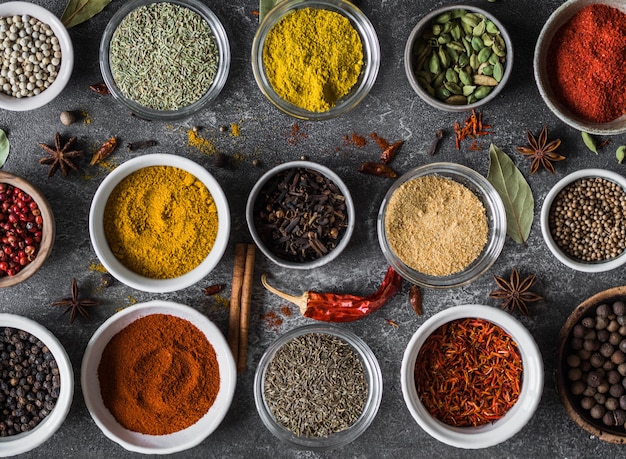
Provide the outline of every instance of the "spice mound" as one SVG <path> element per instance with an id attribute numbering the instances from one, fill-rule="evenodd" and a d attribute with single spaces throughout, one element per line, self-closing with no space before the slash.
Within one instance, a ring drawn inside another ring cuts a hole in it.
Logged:
<path id="1" fill-rule="evenodd" d="M 302 168 L 293 168 L 278 173 L 263 186 L 254 205 L 254 224 L 262 240 L 270 251 L 278 257 L 287 261 L 300 262 L 313 261 L 326 255 L 335 248 L 345 233 L 348 225 L 348 217 L 345 197 L 337 185 L 330 179 L 321 173 L 312 169 Z"/>
<path id="2" fill-rule="evenodd" d="M 49 415 L 55 406 L 60 394 L 61 380 L 56 360 L 46 345 L 33 335 L 25 331 L 7 327 L 0 332 L 0 398 L 3 402 L 0 406 L 0 437 L 8 437 L 32 430 Z"/>
<path id="3" fill-rule="evenodd" d="M 586 120 L 598 123 L 610 122 L 626 114 L 626 74 L 624 70 L 626 55 L 626 13 L 616 8 L 599 3 L 589 5 L 581 9 L 566 23 L 556 33 L 550 45 L 547 58 L 550 83 L 552 90 L 563 105 L 574 114 Z"/>
<path id="4" fill-rule="evenodd" d="M 287 14 L 268 32 L 263 51 L 263 63 L 271 86 L 281 98 L 303 109 L 314 112 L 324 112 L 334 107 L 339 99 L 348 94 L 357 82 L 364 64 L 362 42 L 359 34 L 346 17 L 339 13 L 318 8 L 302 8 Z"/>
<path id="5" fill-rule="evenodd" d="M 598 425 L 600 429 L 615 428 L 623 435 L 626 428 L 626 342 L 626 305 L 623 298 L 610 303 L 600 304 L 574 325 L 567 340 L 564 356 L 566 362 L 561 362 L 567 386 L 565 388 L 573 405 L 592 423 Z"/>
<path id="6" fill-rule="evenodd" d="M 168 2 L 157 2 L 137 8 L 132 11 L 122 20 L 112 36 L 109 53 L 109 58 L 113 79 L 124 96 L 146 107 L 156 110 L 177 110 L 190 105 L 199 100 L 209 89 L 212 85 L 218 69 L 219 53 L 214 35 L 207 21 L 197 13 L 188 8 Z"/>
<path id="7" fill-rule="evenodd" d="M 38 254 L 41 241 L 44 221 L 37 204 L 29 194 L 18 188 L 5 183 L 0 183 L 0 277 L 15 275 L 34 260 Z"/>
<path id="8" fill-rule="evenodd" d="M 275 420 L 298 437 L 323 438 L 349 428 L 358 420 L 364 409 L 368 394 L 368 386 L 364 368 L 357 354 L 351 345 L 338 337 L 321 333 L 310 333 L 291 339 L 277 350 L 264 373 L 263 390 L 265 401 Z"/>
<path id="9" fill-rule="evenodd" d="M 13 97 L 18 98 L 35 96 L 46 90 L 56 80 L 61 64 L 62 55 L 60 42 L 49 25 L 33 17 L 26 15 L 16 16 L 0 17 L 0 53 L 3 57 L 0 70 L 0 92 Z"/>
<path id="10" fill-rule="evenodd" d="M 113 190 L 106 203 L 103 221 L 106 239 L 115 257 L 127 268 L 145 277 L 156 279 L 169 279 L 181 276 L 197 267 L 209 254 L 216 240 L 218 227 L 217 208 L 211 194 L 204 184 L 189 172 L 170 166 L 152 166 L 140 169 L 123 179 Z"/>
<path id="11" fill-rule="evenodd" d="M 571 183 L 558 193 L 550 209 L 549 218 L 549 226 L 550 232 L 556 244 L 567 254 L 577 260 L 590 263 L 606 261 L 621 255 L 626 247 L 626 230 L 624 226 L 626 215 L 626 191 L 617 183 L 598 177 L 594 177 L 577 180 Z"/>
<path id="12" fill-rule="evenodd" d="M 488 225 L 484 206 L 478 197 L 468 188 L 452 179 L 436 175 L 427 175 L 409 180 L 400 185 L 389 200 L 384 218 L 385 233 L 391 249 L 400 260 L 410 268 L 430 276 L 447 276 L 461 271 L 469 266 L 481 253 L 488 240 Z"/>
<path id="13" fill-rule="evenodd" d="M 220 388 L 220 373 L 215 351 L 203 332 L 187 320 L 165 314 L 153 314 L 139 318 L 114 335 L 104 348 L 98 368 L 101 395 L 105 406 L 124 428 L 149 435 L 167 435 L 184 429 L 192 425 L 205 415 L 215 401 Z"/>
<path id="14" fill-rule="evenodd" d="M 514 340 L 500 327 L 486 320 L 473 318 L 455 320 L 442 325 L 427 338 L 421 348 L 416 359 L 414 375 L 417 393 L 426 410 L 437 419 L 451 426 L 464 427 L 476 427 L 493 422 L 504 416 L 517 401 L 520 393 L 523 369 L 520 353 Z"/>

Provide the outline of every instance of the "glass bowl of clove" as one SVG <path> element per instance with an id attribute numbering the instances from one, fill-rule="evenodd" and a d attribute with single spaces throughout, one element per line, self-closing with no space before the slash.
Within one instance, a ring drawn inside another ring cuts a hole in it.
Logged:
<path id="1" fill-rule="evenodd" d="M 264 255 L 279 266 L 297 269 L 309 269 L 321 266 L 335 259 L 345 248 L 349 242 L 355 225 L 355 210 L 350 191 L 338 175 L 327 167 L 310 161 L 294 161 L 284 163 L 269 170 L 257 181 L 249 195 L 246 208 L 246 218 L 249 230 L 254 241 Z"/>

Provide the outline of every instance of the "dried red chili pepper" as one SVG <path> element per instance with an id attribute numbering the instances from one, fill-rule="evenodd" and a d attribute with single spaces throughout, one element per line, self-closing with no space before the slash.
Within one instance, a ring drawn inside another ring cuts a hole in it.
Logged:
<path id="1" fill-rule="evenodd" d="M 392 297 L 397 293 L 401 286 L 402 278 L 393 268 L 389 267 L 382 283 L 376 292 L 368 296 L 359 296 L 346 294 L 326 293 L 320 293 L 312 291 L 306 291 L 300 296 L 289 295 L 268 284 L 267 279 L 267 273 L 262 274 L 261 282 L 266 289 L 282 298 L 295 304 L 299 307 L 303 316 L 317 320 L 329 322 L 348 322 L 363 318 L 380 308 Z"/>
<path id="2" fill-rule="evenodd" d="M 387 165 L 381 163 L 371 162 L 365 162 L 360 165 L 358 170 L 359 172 L 379 177 L 388 178 L 397 178 L 397 173 Z"/>
<path id="3" fill-rule="evenodd" d="M 409 297 L 410 303 L 413 309 L 417 315 L 423 315 L 422 302 L 422 295 L 421 288 L 416 285 L 411 285 L 409 293 Z"/>
<path id="4" fill-rule="evenodd" d="M 94 154 L 91 160 L 90 165 L 92 166 L 108 157 L 115 149 L 117 145 L 117 138 L 113 136 L 102 144 Z"/>
<path id="5" fill-rule="evenodd" d="M 89 86 L 90 89 L 97 94 L 102 95 L 110 95 L 111 93 L 109 89 L 104 82 L 100 82 L 102 83 L 93 84 Z"/>
<path id="6" fill-rule="evenodd" d="M 392 144 L 385 148 L 380 157 L 380 161 L 384 164 L 389 164 L 395 157 L 399 149 L 405 141 L 400 140 Z"/>

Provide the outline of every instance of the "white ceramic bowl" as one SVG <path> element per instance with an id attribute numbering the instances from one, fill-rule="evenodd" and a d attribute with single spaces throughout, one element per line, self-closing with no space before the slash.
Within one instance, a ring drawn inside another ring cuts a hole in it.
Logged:
<path id="1" fill-rule="evenodd" d="M 246 208 L 246 217 L 248 228 L 255 243 L 266 257 L 279 266 L 295 269 L 313 269 L 326 264 L 338 257 L 348 244 L 352 235 L 355 224 L 355 207 L 349 189 L 338 175 L 327 167 L 320 164 L 308 161 L 293 161 L 278 165 L 264 173 L 255 184 L 248 197 Z M 255 220 L 255 204 L 263 188 L 273 177 L 282 172 L 294 168 L 302 168 L 315 170 L 331 180 L 339 189 L 345 198 L 346 210 L 348 222 L 342 237 L 336 247 L 327 254 L 311 261 L 303 262 L 292 261 L 282 258 L 271 251 L 256 227 Z"/>
<path id="2" fill-rule="evenodd" d="M 524 326 L 509 313 L 493 307 L 481 305 L 462 305 L 443 310 L 424 322 L 412 337 L 404 353 L 401 369 L 401 383 L 404 400 L 411 414 L 420 427 L 433 437 L 442 442 L 459 448 L 472 449 L 486 448 L 500 443 L 512 437 L 522 429 L 532 417 L 541 399 L 543 388 L 543 362 L 539 349 L 532 336 Z M 430 334 L 446 323 L 463 318 L 476 318 L 488 321 L 498 326 L 508 333 L 516 343 L 521 354 L 523 369 L 521 391 L 517 403 L 501 418 L 492 423 L 477 427 L 454 427 L 446 424 L 433 417 L 426 409 L 420 400 L 415 387 L 414 369 L 419 350 Z"/>
<path id="3" fill-rule="evenodd" d="M 0 328 L 9 327 L 22 330 L 36 337 L 49 348 L 57 363 L 61 380 L 59 397 L 54 408 L 47 417 L 32 430 L 10 437 L 0 437 L 0 457 L 11 456 L 27 452 L 39 446 L 51 437 L 60 427 L 64 421 L 70 409 L 74 393 L 74 376 L 71 362 L 64 347 L 52 333 L 37 322 L 22 316 L 12 314 L 0 313 Z"/>
<path id="4" fill-rule="evenodd" d="M 533 62 L 535 81 L 542 98 L 551 111 L 562 121 L 577 130 L 599 135 L 616 135 L 626 132 L 626 113 L 615 120 L 605 123 L 592 122 L 581 118 L 564 107 L 555 96 L 550 84 L 548 73 L 548 67 L 553 64 L 548 59 L 549 48 L 554 37 L 560 28 L 579 10 L 591 4 L 604 4 L 620 10 L 626 14 L 626 4 L 621 0 L 568 0 L 562 4 L 553 12 L 544 25 L 536 43 Z"/>
<path id="5" fill-rule="evenodd" d="M 217 266 L 225 251 L 228 243 L 230 232 L 230 212 L 226 196 L 216 179 L 202 166 L 188 159 L 173 154 L 150 154 L 136 157 L 124 163 L 116 168 L 102 181 L 95 194 L 91 205 L 89 217 L 89 228 L 92 245 L 100 261 L 110 274 L 123 283 L 138 290 L 160 293 L 175 291 L 191 286 L 205 277 Z M 213 248 L 201 264 L 187 273 L 179 277 L 170 279 L 152 279 L 136 273 L 125 266 L 115 257 L 106 240 L 103 223 L 105 206 L 112 191 L 127 176 L 140 169 L 151 166 L 170 166 L 185 170 L 200 180 L 206 186 L 213 198 L 217 207 L 218 217 L 218 232 Z"/>
<path id="6" fill-rule="evenodd" d="M 261 91 L 273 105 L 285 113 L 299 119 L 312 120 L 322 120 L 331 119 L 349 111 L 358 105 L 367 95 L 375 83 L 380 65 L 381 56 L 379 44 L 375 29 L 365 14 L 352 3 L 346 0 L 288 0 L 278 3 L 264 18 L 256 32 L 252 46 L 252 54 L 251 59 L 254 76 Z M 290 12 L 304 8 L 310 8 L 328 10 L 338 13 L 348 18 L 361 37 L 364 63 L 358 81 L 347 95 L 338 100 L 335 106 L 324 112 L 313 112 L 297 106 L 285 100 L 275 92 L 266 74 L 263 59 L 263 52 L 267 35 L 274 25 Z"/>
<path id="7" fill-rule="evenodd" d="M 56 16 L 51 12 L 44 8 L 29 2 L 16 1 L 0 4 L 0 17 L 4 17 L 16 15 L 29 15 L 50 26 L 58 39 L 61 47 L 61 64 L 55 81 L 45 90 L 36 96 L 16 98 L 0 92 L 0 109 L 15 111 L 23 111 L 32 110 L 45 105 L 57 97 L 63 90 L 69 81 L 71 76 L 74 64 L 74 53 L 72 41 L 66 28 Z"/>
<path id="8" fill-rule="evenodd" d="M 550 210 L 557 195 L 564 187 L 577 180 L 584 178 L 600 177 L 614 182 L 618 184 L 626 191 L 626 179 L 621 175 L 611 171 L 600 169 L 583 169 L 572 173 L 566 176 L 554 185 L 545 198 L 542 206 L 540 218 L 542 235 L 545 243 L 552 254 L 563 264 L 572 269 L 583 272 L 594 273 L 608 271 L 621 266 L 626 262 L 626 250 L 616 257 L 605 261 L 597 262 L 584 262 L 573 258 L 558 247 L 551 234 L 549 223 Z"/>
<path id="9" fill-rule="evenodd" d="M 384 256 L 388 262 L 404 279 L 421 286 L 431 288 L 454 288 L 473 282 L 490 268 L 499 256 L 505 243 L 507 225 L 505 208 L 500 196 L 487 179 L 475 171 L 465 166 L 455 163 L 433 163 L 422 166 L 418 166 L 404 174 L 395 181 L 387 192 L 381 204 L 377 220 L 377 228 L 379 243 Z M 389 201 L 398 188 L 408 181 L 429 175 L 433 175 L 451 179 L 466 187 L 473 192 L 484 206 L 488 227 L 488 241 L 479 256 L 463 270 L 446 276 L 437 276 L 424 274 L 406 265 L 395 253 L 391 247 L 385 230 L 385 217 Z"/>
<path id="10" fill-rule="evenodd" d="M 264 424 L 272 434 L 291 447 L 315 451 L 324 451 L 346 446 L 364 433 L 376 416 L 382 399 L 383 385 L 381 369 L 375 356 L 367 344 L 360 338 L 353 333 L 336 325 L 330 324 L 312 324 L 296 328 L 282 335 L 268 347 L 261 359 L 256 370 L 254 382 L 254 394 L 257 410 Z M 265 399 L 264 392 L 265 375 L 268 367 L 274 356 L 284 344 L 294 339 L 312 333 L 317 333 L 331 336 L 346 342 L 359 357 L 363 366 L 368 387 L 368 393 L 363 412 L 353 425 L 344 430 L 325 437 L 310 438 L 296 435 L 276 421 L 272 412 Z"/>
<path id="11" fill-rule="evenodd" d="M 455 112 L 462 112 L 478 108 L 496 98 L 502 91 L 512 73 L 513 67 L 513 44 L 507 31 L 502 24 L 489 12 L 474 6 L 460 4 L 445 6 L 432 11 L 421 18 L 411 32 L 405 45 L 404 58 L 405 73 L 411 86 L 418 96 L 431 106 L 444 111 Z M 506 45 L 506 57 L 504 73 L 501 80 L 486 97 L 469 104 L 457 105 L 447 103 L 431 95 L 420 83 L 416 75 L 417 55 L 415 49 L 416 42 L 431 25 L 431 21 L 440 15 L 458 9 L 464 9 L 468 12 L 478 13 L 483 15 L 497 26 Z"/>
<path id="12" fill-rule="evenodd" d="M 225 338 L 219 328 L 205 316 L 191 307 L 167 301 L 156 300 L 129 307 L 111 317 L 101 325 L 91 338 L 86 348 L 81 367 L 81 384 L 86 405 L 94 421 L 106 436 L 129 451 L 147 454 L 169 454 L 192 448 L 200 443 L 215 431 L 225 416 L 233 399 L 237 377 L 235 363 Z M 113 336 L 136 320 L 152 314 L 167 314 L 189 321 L 204 333 L 216 352 L 220 375 L 220 388 L 214 403 L 203 417 L 193 425 L 183 430 L 167 435 L 147 435 L 128 430 L 121 426 L 105 406 L 102 400 L 97 372 L 103 350 Z"/>

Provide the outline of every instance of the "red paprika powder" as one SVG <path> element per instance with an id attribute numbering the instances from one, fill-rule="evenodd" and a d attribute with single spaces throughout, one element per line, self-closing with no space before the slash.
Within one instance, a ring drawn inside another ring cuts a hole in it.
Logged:
<path id="1" fill-rule="evenodd" d="M 202 331 L 186 320 L 168 314 L 152 314 L 136 320 L 116 334 L 109 342 L 103 351 L 98 370 L 101 394 L 104 404 L 121 425 L 130 430 L 150 435 L 165 435 L 182 430 L 192 425 L 205 415 L 214 402 L 220 387 L 219 366 L 215 351 Z"/>
<path id="2" fill-rule="evenodd" d="M 557 97 L 566 108 L 580 117 L 592 122 L 603 123 L 614 120 L 626 113 L 626 14 L 616 8 L 601 4 L 591 4 L 581 9 L 566 23 L 560 29 L 552 40 L 548 53 L 549 76 L 552 89 Z"/>

